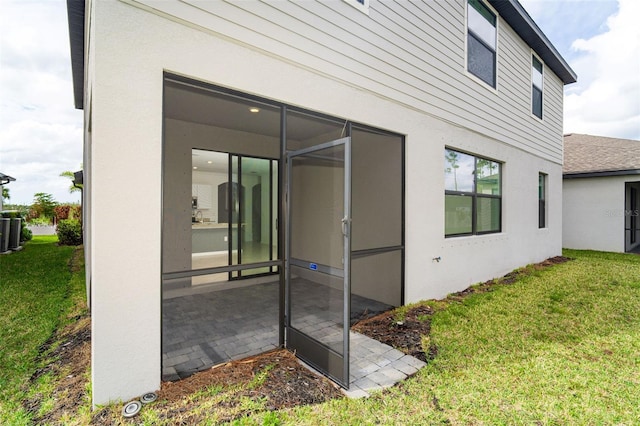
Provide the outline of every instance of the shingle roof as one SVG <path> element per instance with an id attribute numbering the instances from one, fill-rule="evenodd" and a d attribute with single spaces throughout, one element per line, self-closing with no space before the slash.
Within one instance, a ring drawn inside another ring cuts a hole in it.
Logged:
<path id="1" fill-rule="evenodd" d="M 617 172 L 624 171 L 635 171 L 631 174 L 640 173 L 640 141 L 636 140 L 613 138 L 580 134 L 569 134 L 564 136 L 564 154 L 563 175 L 586 173 Z"/>

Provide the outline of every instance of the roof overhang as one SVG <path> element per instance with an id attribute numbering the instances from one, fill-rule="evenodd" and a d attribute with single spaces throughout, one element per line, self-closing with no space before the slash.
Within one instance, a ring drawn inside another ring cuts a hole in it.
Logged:
<path id="1" fill-rule="evenodd" d="M 567 173 L 563 173 L 563 179 L 568 179 L 589 178 L 600 177 L 621 176 L 636 175 L 640 175 L 640 169 L 629 169 L 625 170 L 598 171 L 590 172 L 581 172 Z"/>
<path id="2" fill-rule="evenodd" d="M 514 30 L 540 57 L 551 70 L 562 80 L 565 85 L 577 82 L 577 75 L 560 54 L 517 0 L 487 0 L 491 5 L 500 15 Z"/>
<path id="3" fill-rule="evenodd" d="M 67 9 L 69 32 L 71 57 L 72 73 L 74 96 L 74 104 L 76 109 L 83 109 L 84 103 L 84 56 L 85 48 L 84 44 L 85 38 L 84 34 L 85 20 L 85 0 L 67 0 Z"/>
<path id="4" fill-rule="evenodd" d="M 8 183 L 16 180 L 16 179 L 10 176 L 0 173 L 0 186 L 3 185 L 8 184 Z"/>

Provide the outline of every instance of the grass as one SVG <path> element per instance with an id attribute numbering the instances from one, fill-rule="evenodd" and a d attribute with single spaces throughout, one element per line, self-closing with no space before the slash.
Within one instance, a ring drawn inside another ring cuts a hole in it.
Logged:
<path id="1" fill-rule="evenodd" d="M 573 261 L 540 270 L 533 266 L 522 268 L 514 284 L 476 287 L 484 290 L 464 297 L 453 296 L 441 301 L 424 301 L 436 312 L 431 319 L 431 335 L 423 340 L 423 345 L 435 344 L 438 349 L 438 356 L 418 373 L 398 386 L 359 400 L 342 399 L 289 410 L 268 411 L 264 400 L 251 398 L 249 393 L 213 385 L 184 399 L 198 401 L 197 409 L 208 417 L 202 424 L 216 424 L 236 412 L 251 412 L 255 414 L 232 421 L 234 425 L 331 424 L 451 424 L 634 425 L 640 417 L 640 260 L 640 256 L 586 251 L 565 251 Z M 37 364 L 38 347 L 45 342 L 73 303 L 65 300 L 65 295 L 76 294 L 76 304 L 81 294 L 70 272 L 64 270 L 70 254 L 51 242 L 37 241 L 23 252 L 39 264 L 39 257 L 51 258 L 43 267 L 58 276 L 58 284 L 41 284 L 40 279 L 4 278 L 7 264 L 27 262 L 17 254 L 0 258 L 3 286 L 11 289 L 13 296 L 0 293 L 0 310 L 11 312 L 14 323 L 3 316 L 0 331 L 3 344 L 0 392 L 9 409 L 18 407 L 20 398 L 34 389 L 23 390 Z M 149 404 L 135 420 L 140 424 L 171 424 L 177 417 L 168 417 Z M 261 384 L 272 366 L 268 365 L 242 388 L 248 390 Z M 0 423 L 14 424 L 26 421 L 24 412 L 13 417 L 0 417 Z M 91 420 L 84 403 L 76 419 Z M 46 390 L 51 385 L 49 377 L 34 385 Z M 34 284 L 44 287 L 37 297 L 30 297 Z M 13 270 L 16 275 L 23 275 L 27 264 Z M 405 317 L 406 307 L 396 313 L 399 320 Z M 46 326 L 31 325 L 41 316 Z M 15 300 L 27 302 L 27 307 L 16 306 Z M 121 406 L 112 406 L 111 410 L 119 411 Z"/>
<path id="2" fill-rule="evenodd" d="M 46 350 L 48 341 L 58 327 L 62 325 L 70 309 L 76 305 L 77 300 L 82 294 L 83 280 L 79 273 L 73 274 L 70 267 L 70 262 L 75 248 L 66 246 L 57 246 L 57 236 L 36 236 L 32 241 L 26 244 L 23 250 L 9 255 L 0 256 L 0 336 L 0 424 L 28 424 L 29 416 L 19 402 L 29 393 L 28 384 L 30 378 L 39 366 L 39 355 Z M 44 390 L 51 385 L 46 377 L 40 380 Z"/>
<path id="3" fill-rule="evenodd" d="M 517 424 L 610 424 L 633 425 L 640 419 L 640 282 L 640 256 L 583 251 L 566 251 L 565 255 L 576 260 L 539 271 L 530 266 L 513 285 L 498 286 L 489 292 L 472 295 L 461 300 L 425 302 L 437 310 L 433 318 L 430 341 L 438 346 L 438 357 L 414 377 L 395 387 L 366 400 L 336 400 L 324 405 L 302 407 L 288 412 L 268 413 L 241 420 L 236 424 L 260 424 L 265 420 L 270 424 Z"/>

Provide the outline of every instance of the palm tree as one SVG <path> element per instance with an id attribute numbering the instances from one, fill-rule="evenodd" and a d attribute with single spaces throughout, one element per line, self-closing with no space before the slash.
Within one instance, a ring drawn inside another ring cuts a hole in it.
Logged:
<path id="1" fill-rule="evenodd" d="M 69 178 L 72 182 L 69 188 L 69 192 L 72 193 L 77 192 L 81 192 L 83 187 L 83 184 L 77 184 L 73 181 L 75 180 L 74 172 L 70 171 L 64 171 L 58 176 Z M 82 163 L 79 168 L 82 169 Z"/>

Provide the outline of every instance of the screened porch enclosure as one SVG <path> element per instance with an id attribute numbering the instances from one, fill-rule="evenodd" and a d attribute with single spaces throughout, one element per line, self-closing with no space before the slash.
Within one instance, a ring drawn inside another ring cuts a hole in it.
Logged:
<path id="1" fill-rule="evenodd" d="M 164 86 L 162 305 L 162 379 L 175 380 L 216 364 L 281 347 L 293 348 L 301 358 L 310 347 L 296 347 L 302 336 L 326 354 L 337 354 L 348 368 L 348 328 L 354 321 L 403 304 L 404 234 L 404 137 L 352 122 L 167 74 Z M 288 154 L 341 139 L 349 139 L 350 158 L 325 152 L 302 159 L 289 171 Z M 346 192 L 351 205 L 346 252 L 343 245 Z M 317 265 L 331 265 L 338 278 Z M 335 378 L 322 364 L 315 367 Z M 341 383 L 348 388 L 348 373 Z M 344 178 L 347 161 L 349 179 Z"/>

